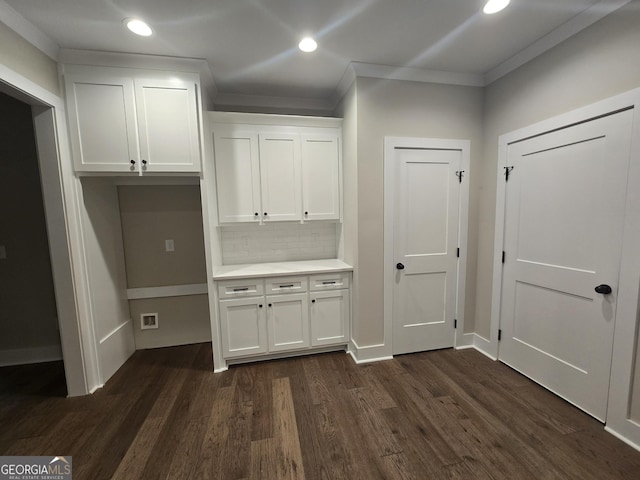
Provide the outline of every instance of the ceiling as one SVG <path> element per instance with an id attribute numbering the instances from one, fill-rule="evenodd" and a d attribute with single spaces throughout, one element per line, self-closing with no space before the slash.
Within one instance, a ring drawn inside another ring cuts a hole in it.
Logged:
<path id="1" fill-rule="evenodd" d="M 556 29 L 562 28 L 596 4 L 627 3 L 609 0 L 512 0 L 506 10 L 488 17 L 481 12 L 484 0 L 100 0 L 3 0 L 61 48 L 137 53 L 205 59 L 209 65 L 220 97 L 228 96 L 275 97 L 322 100 L 332 97 L 351 62 L 393 67 L 410 67 L 463 74 L 485 75 Z M 136 37 L 124 28 L 122 20 L 127 17 L 141 17 L 153 27 L 154 35 L 150 37 Z M 308 33 L 318 40 L 318 50 L 310 54 L 299 52 L 297 42 Z"/>

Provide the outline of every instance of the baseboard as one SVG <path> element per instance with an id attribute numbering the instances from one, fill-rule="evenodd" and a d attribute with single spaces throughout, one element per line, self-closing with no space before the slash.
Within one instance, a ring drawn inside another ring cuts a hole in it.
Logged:
<path id="1" fill-rule="evenodd" d="M 373 345 L 361 347 L 352 339 L 348 348 L 348 352 L 352 357 L 356 364 L 361 364 L 387 360 L 394 358 L 389 351 L 388 347 L 384 344 Z"/>
<path id="2" fill-rule="evenodd" d="M 131 319 L 127 320 L 120 325 L 101 340 L 99 345 L 100 367 L 101 380 L 103 384 L 118 370 L 135 351 L 135 345 Z"/>
<path id="3" fill-rule="evenodd" d="M 62 351 L 60 345 L 52 345 L 48 346 L 43 346 L 19 349 L 0 350 L 0 366 L 6 366 L 42 363 L 62 360 Z"/>
<path id="4" fill-rule="evenodd" d="M 467 333 L 462 335 L 461 341 L 458 343 L 456 337 L 456 345 L 453 347 L 457 350 L 467 349 L 470 348 L 474 348 L 474 342 L 475 334 L 473 333 Z"/>
<path id="5" fill-rule="evenodd" d="M 473 339 L 473 347 L 480 352 L 492 360 L 496 361 L 498 359 L 496 355 L 492 353 L 494 349 L 490 341 L 481 336 L 477 334 L 473 334 L 474 338 Z"/>
<path id="6" fill-rule="evenodd" d="M 640 445 L 636 443 L 617 431 L 608 426 L 604 426 L 605 432 L 606 431 L 625 443 L 633 448 L 638 451 L 640 451 Z"/>

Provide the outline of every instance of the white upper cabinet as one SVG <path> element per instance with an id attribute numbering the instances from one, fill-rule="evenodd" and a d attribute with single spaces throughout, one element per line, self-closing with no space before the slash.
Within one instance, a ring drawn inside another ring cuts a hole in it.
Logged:
<path id="1" fill-rule="evenodd" d="M 219 219 L 220 223 L 226 223 L 260 221 L 262 214 L 260 194 L 260 168 L 258 152 L 258 135 L 255 133 L 243 131 L 224 126 L 214 130 L 215 161 L 217 182 L 217 188 Z"/>
<path id="2" fill-rule="evenodd" d="M 301 220 L 301 181 L 300 139 L 298 134 L 286 134 L 271 133 L 259 135 L 259 153 L 260 157 L 263 221 L 291 221 Z"/>
<path id="3" fill-rule="evenodd" d="M 340 220 L 341 176 L 340 136 L 338 128 L 317 128 L 267 125 L 213 124 L 213 131 L 219 220 L 221 224 L 240 222 L 265 223 L 279 221 L 289 221 Z"/>
<path id="4" fill-rule="evenodd" d="M 302 183 L 304 220 L 340 220 L 340 196 L 341 174 L 338 135 L 323 135 L 303 134 L 301 138 L 302 152 Z"/>
<path id="5" fill-rule="evenodd" d="M 196 89 L 199 81 L 196 74 L 163 74 L 156 71 L 151 78 L 141 77 L 140 71 L 105 67 L 65 66 L 64 72 L 70 133 L 75 168 L 77 172 L 143 173 L 200 172 L 200 158 L 198 109 Z"/>

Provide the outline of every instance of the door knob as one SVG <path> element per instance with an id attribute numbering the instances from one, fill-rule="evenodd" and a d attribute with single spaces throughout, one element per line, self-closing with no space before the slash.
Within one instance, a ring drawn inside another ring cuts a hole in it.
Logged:
<path id="1" fill-rule="evenodd" d="M 406 268 L 405 267 L 402 263 L 398 263 L 397 262 L 396 267 L 398 270 L 402 270 Z"/>
<path id="2" fill-rule="evenodd" d="M 596 286 L 595 288 L 595 292 L 601 294 L 607 295 L 612 293 L 612 289 L 609 285 L 603 284 Z"/>

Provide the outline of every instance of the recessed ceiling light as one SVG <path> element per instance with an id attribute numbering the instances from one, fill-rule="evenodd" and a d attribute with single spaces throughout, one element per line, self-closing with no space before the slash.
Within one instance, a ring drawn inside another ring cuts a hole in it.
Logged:
<path id="1" fill-rule="evenodd" d="M 153 32 L 150 26 L 142 20 L 130 18 L 127 18 L 122 21 L 127 27 L 131 31 L 136 34 L 142 36 L 150 36 Z"/>
<path id="2" fill-rule="evenodd" d="M 305 37 L 300 41 L 299 46 L 298 44 L 300 50 L 307 53 L 315 51 L 317 48 L 317 43 L 313 38 L 309 37 Z"/>
<path id="3" fill-rule="evenodd" d="M 493 14 L 498 12 L 507 7 L 511 0 L 488 0 L 483 9 L 484 14 Z"/>

